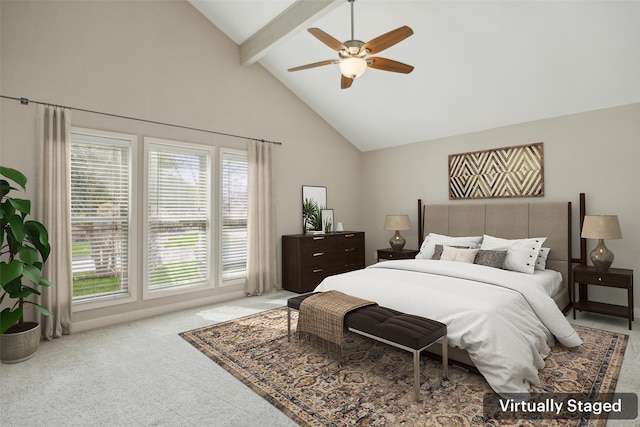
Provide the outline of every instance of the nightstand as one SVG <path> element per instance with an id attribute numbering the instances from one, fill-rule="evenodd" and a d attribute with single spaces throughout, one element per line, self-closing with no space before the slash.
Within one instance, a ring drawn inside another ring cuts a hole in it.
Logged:
<path id="1" fill-rule="evenodd" d="M 377 251 L 378 261 L 383 260 L 388 260 L 409 259 L 413 259 L 419 252 L 418 250 L 404 249 L 398 252 L 393 251 L 390 247 L 385 249 L 378 249 Z"/>
<path id="2" fill-rule="evenodd" d="M 597 272 L 593 266 L 579 265 L 573 268 L 573 284 L 571 289 L 573 308 L 573 318 L 576 319 L 576 310 L 596 313 L 620 317 L 628 319 L 629 329 L 632 330 L 632 322 L 634 319 L 634 311 L 633 306 L 634 302 L 633 289 L 633 270 L 627 269 L 610 268 L 607 272 Z M 626 289 L 627 291 L 627 305 L 625 306 L 589 301 L 588 296 L 588 285 L 592 285 Z M 575 292 L 575 283 L 578 283 L 579 287 L 578 295 Z"/>

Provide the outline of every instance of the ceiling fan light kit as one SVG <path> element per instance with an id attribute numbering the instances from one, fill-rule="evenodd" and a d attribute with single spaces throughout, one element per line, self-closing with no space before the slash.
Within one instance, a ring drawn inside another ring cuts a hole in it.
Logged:
<path id="1" fill-rule="evenodd" d="M 350 57 L 344 59 L 340 62 L 339 67 L 341 72 L 344 76 L 349 78 L 354 79 L 360 76 L 365 72 L 367 67 L 367 63 L 364 59 L 356 57 Z"/>
<path id="2" fill-rule="evenodd" d="M 413 71 L 414 67 L 403 63 L 383 58 L 370 56 L 390 47 L 411 36 L 413 32 L 410 27 L 404 26 L 384 34 L 366 43 L 354 39 L 354 24 L 353 4 L 355 0 L 347 0 L 351 5 L 351 39 L 343 43 L 317 28 L 309 28 L 308 31 L 319 40 L 334 50 L 338 52 L 340 59 L 322 61 L 288 69 L 290 72 L 338 63 L 341 73 L 341 88 L 345 89 L 350 87 L 354 79 L 362 75 L 368 67 L 381 70 L 407 74 Z"/>

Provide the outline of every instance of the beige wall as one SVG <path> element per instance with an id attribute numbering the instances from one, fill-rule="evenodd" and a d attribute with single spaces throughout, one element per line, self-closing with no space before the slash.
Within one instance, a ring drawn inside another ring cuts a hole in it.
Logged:
<path id="1" fill-rule="evenodd" d="M 448 203 L 448 155 L 458 153 L 539 142 L 544 142 L 545 197 L 539 200 L 555 201 L 572 200 L 574 208 L 574 256 L 579 257 L 578 214 L 579 193 L 586 193 L 587 214 L 617 214 L 621 225 L 624 239 L 606 241 L 607 246 L 615 253 L 614 267 L 627 268 L 640 272 L 640 257 L 637 252 L 640 245 L 640 167 L 636 164 L 640 158 L 640 104 L 628 105 L 579 114 L 537 121 L 392 148 L 362 153 L 363 226 L 367 233 L 367 258 L 369 263 L 373 262 L 376 248 L 387 247 L 391 233 L 382 229 L 384 216 L 389 213 L 405 213 L 410 215 L 413 229 L 402 234 L 407 240 L 407 248 L 417 248 L 417 199 L 422 198 L 424 203 Z M 626 304 L 626 296 L 623 291 L 614 290 L 605 296 L 602 291 L 593 289 L 594 298 Z M 635 307 L 640 307 L 640 292 L 635 292 Z M 588 251 L 592 250 L 596 242 L 589 240 Z M 535 199 L 510 199 L 515 202 Z"/>
<path id="2" fill-rule="evenodd" d="M 283 142 L 275 151 L 277 202 L 277 236 L 301 232 L 301 188 L 302 184 L 327 186 L 329 207 L 334 208 L 336 218 L 350 228 L 360 229 L 360 206 L 354 202 L 360 195 L 360 152 L 259 65 L 240 67 L 237 46 L 187 2 L 148 2 L 2 1 L 1 5 L 1 69 L 2 94 L 30 99 Z M 35 200 L 36 188 L 35 104 L 24 106 L 18 102 L 1 99 L 1 163 L 22 170 L 29 178 L 29 196 Z M 74 314 L 74 328 L 89 327 L 240 295 L 227 290 L 146 301 Z M 72 124 L 76 126 L 193 142 L 202 142 L 231 147 L 246 147 L 246 140 L 225 137 L 73 111 Z"/>

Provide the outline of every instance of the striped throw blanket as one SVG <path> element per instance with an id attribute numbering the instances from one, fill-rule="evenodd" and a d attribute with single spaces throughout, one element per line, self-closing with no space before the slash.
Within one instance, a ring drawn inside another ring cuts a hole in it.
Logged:
<path id="1" fill-rule="evenodd" d="M 297 331 L 299 336 L 307 338 L 311 336 L 341 349 L 343 334 L 344 316 L 350 311 L 368 305 L 375 305 L 375 302 L 366 300 L 342 293 L 342 292 L 331 290 L 313 295 L 307 298 L 301 303 L 297 327 Z"/>

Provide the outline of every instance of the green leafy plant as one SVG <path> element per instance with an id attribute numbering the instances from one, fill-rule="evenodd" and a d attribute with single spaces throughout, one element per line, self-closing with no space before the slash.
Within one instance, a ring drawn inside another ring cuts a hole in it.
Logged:
<path id="1" fill-rule="evenodd" d="M 0 199 L 0 260 L 0 284 L 2 291 L 0 298 L 0 305 L 6 297 L 15 301 L 11 306 L 4 309 L 0 312 L 0 334 L 7 332 L 12 327 L 19 330 L 24 323 L 24 310 L 25 304 L 32 304 L 42 315 L 51 316 L 51 312 L 41 305 L 29 300 L 30 295 L 40 295 L 37 286 L 53 286 L 50 282 L 42 277 L 42 268 L 50 253 L 50 245 L 48 239 L 48 232 L 42 223 L 32 220 L 25 220 L 31 210 L 31 201 L 24 199 L 11 197 L 10 193 L 18 189 L 12 186 L 11 181 L 26 192 L 27 178 L 17 170 L 0 166 Z"/>
<path id="2" fill-rule="evenodd" d="M 309 231 L 318 230 L 322 230 L 321 208 L 318 203 L 311 199 L 305 198 L 303 202 L 303 216 L 304 232 Z"/>

